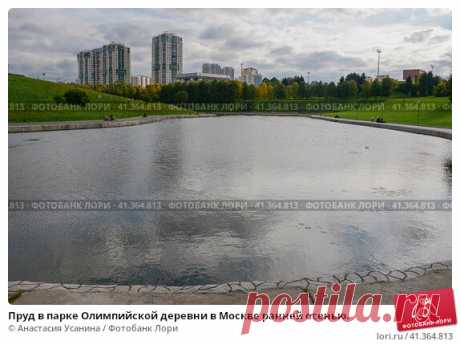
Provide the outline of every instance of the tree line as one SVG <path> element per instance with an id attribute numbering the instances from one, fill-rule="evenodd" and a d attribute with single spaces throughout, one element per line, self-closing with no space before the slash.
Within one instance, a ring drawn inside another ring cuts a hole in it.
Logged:
<path id="1" fill-rule="evenodd" d="M 401 82 L 388 77 L 381 79 L 370 79 L 365 74 L 351 73 L 342 77 L 337 83 L 333 82 L 314 81 L 310 83 L 305 82 L 303 76 L 296 76 L 282 79 L 272 78 L 265 78 L 260 85 L 256 86 L 247 84 L 236 80 L 229 81 L 225 80 L 177 82 L 169 84 L 151 84 L 144 88 L 134 86 L 121 82 L 109 85 L 99 85 L 94 87 L 99 91 L 148 102 L 181 103 L 225 103 L 256 100 L 295 100 L 319 97 L 326 98 L 344 98 L 363 97 L 361 98 L 398 96 L 405 97 L 420 97 L 426 96 L 451 97 L 452 91 L 452 75 L 446 80 L 430 72 L 422 74 L 414 80 L 410 78 Z"/>

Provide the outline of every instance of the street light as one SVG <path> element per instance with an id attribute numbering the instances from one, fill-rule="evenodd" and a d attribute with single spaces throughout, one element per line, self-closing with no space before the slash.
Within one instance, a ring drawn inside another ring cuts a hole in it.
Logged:
<path id="1" fill-rule="evenodd" d="M 377 71 L 377 79 L 379 78 L 380 72 L 380 54 L 382 53 L 382 49 L 378 48 L 377 47 L 376 51 L 378 55 Z"/>

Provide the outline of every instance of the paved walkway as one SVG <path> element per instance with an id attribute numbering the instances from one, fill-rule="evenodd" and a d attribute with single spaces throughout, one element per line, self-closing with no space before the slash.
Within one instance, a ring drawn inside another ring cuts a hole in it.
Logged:
<path id="1" fill-rule="evenodd" d="M 111 128 L 118 127 L 133 126 L 162 121 L 163 120 L 185 118 L 196 118 L 222 116 L 281 116 L 304 117 L 323 120 L 340 123 L 357 125 L 387 129 L 434 136 L 452 140 L 452 131 L 451 129 L 387 123 L 379 123 L 368 121 L 353 120 L 317 115 L 311 115 L 300 113 L 273 112 L 265 113 L 259 112 L 227 113 L 223 112 L 221 113 L 203 113 L 195 115 L 159 115 L 143 117 L 136 117 L 124 119 L 117 119 L 113 121 L 96 120 L 88 121 L 72 121 L 50 122 L 22 123 L 9 123 L 8 130 L 9 133 L 19 133 L 49 131 L 102 128 Z"/>
<path id="2" fill-rule="evenodd" d="M 116 119 L 112 121 L 98 120 L 76 121 L 43 122 L 17 123 L 9 123 L 8 128 L 8 133 L 22 133 L 33 132 L 52 131 L 71 130 L 84 129 L 107 128 L 121 127 L 134 126 L 167 120 L 171 119 L 192 118 L 212 117 L 216 115 L 204 113 L 203 114 L 191 115 L 186 114 L 168 115 L 157 115 L 142 117 L 134 117 L 123 119 Z"/>
<path id="3" fill-rule="evenodd" d="M 316 115 L 309 115 L 310 118 L 315 119 L 324 120 L 332 122 L 347 124 L 357 125 L 394 130 L 426 135 L 438 137 L 446 139 L 452 140 L 452 130 L 447 128 L 427 127 L 421 126 L 409 125 L 390 123 L 380 123 L 368 121 L 357 120 L 338 118 Z"/>
<path id="4" fill-rule="evenodd" d="M 138 286 L 60 284 L 50 283 L 22 282 L 9 282 L 9 296 L 14 298 L 14 304 L 245 304 L 248 291 L 262 291 L 274 296 L 281 292 L 286 292 L 295 297 L 300 291 L 306 291 L 313 295 L 319 285 L 329 287 L 334 283 L 338 283 L 343 286 L 349 283 L 358 283 L 356 297 L 368 292 L 382 293 L 384 304 L 392 304 L 393 297 L 396 293 L 428 290 L 451 287 L 451 261 L 411 267 L 401 270 L 397 269 L 384 272 L 380 271 L 356 272 L 313 278 L 306 277 L 288 282 L 284 281 L 274 282 L 232 282 L 214 285 L 180 286 Z"/>

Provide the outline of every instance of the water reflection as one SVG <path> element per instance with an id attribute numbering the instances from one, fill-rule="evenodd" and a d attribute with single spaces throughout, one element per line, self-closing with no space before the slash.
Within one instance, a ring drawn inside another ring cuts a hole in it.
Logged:
<path id="1" fill-rule="evenodd" d="M 451 194 L 451 148 L 450 141 L 425 136 L 303 119 L 250 117 L 166 121 L 159 124 L 115 129 L 19 134 L 9 136 L 9 199 L 16 199 L 257 199 L 386 199 L 447 199 Z M 451 213 L 446 212 L 169 212 L 9 212 L 9 280 L 22 280 L 90 283 L 163 284 L 178 285 L 215 283 L 237 280 L 287 280 L 309 275 L 410 265 L 451 258 Z"/>

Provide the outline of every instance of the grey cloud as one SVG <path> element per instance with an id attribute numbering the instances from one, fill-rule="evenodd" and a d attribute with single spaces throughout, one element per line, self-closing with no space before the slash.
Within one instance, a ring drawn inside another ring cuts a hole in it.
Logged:
<path id="1" fill-rule="evenodd" d="M 436 35 L 431 38 L 429 42 L 431 44 L 436 44 L 445 42 L 450 40 L 450 35 Z"/>
<path id="2" fill-rule="evenodd" d="M 282 55 L 291 54 L 293 53 L 293 49 L 291 46 L 287 46 L 285 45 L 271 50 L 270 53 L 272 55 Z"/>
<path id="3" fill-rule="evenodd" d="M 215 25 L 210 26 L 204 30 L 202 32 L 199 37 L 199 38 L 207 40 L 207 39 L 212 40 L 226 39 L 235 35 L 235 31 L 233 27 L 231 25 L 223 24 L 224 25 L 219 25 L 215 26 Z"/>
<path id="4" fill-rule="evenodd" d="M 430 36 L 432 31 L 434 31 L 432 29 L 428 29 L 428 30 L 417 31 L 406 37 L 404 39 L 405 42 L 416 43 L 424 42 Z"/>
<path id="5" fill-rule="evenodd" d="M 240 62 L 256 67 L 267 77 L 311 72 L 312 79 L 337 80 L 342 74 L 353 71 L 375 73 L 376 56 L 373 46 L 380 45 L 385 51 L 381 67 L 387 73 L 401 69 L 403 62 L 409 60 L 415 66 L 425 66 L 427 62 L 439 63 L 439 70 L 448 71 L 451 58 L 442 55 L 446 50 L 426 49 L 425 43 L 439 44 L 448 49 L 451 28 L 451 15 L 449 11 L 426 9 L 200 9 L 14 9 L 9 11 L 9 71 L 33 75 L 46 72 L 47 78 L 58 80 L 76 80 L 76 53 L 81 50 L 96 48 L 110 41 L 122 42 L 131 47 L 132 73 L 150 74 L 151 46 L 151 37 L 166 30 L 178 32 L 184 39 L 184 71 L 199 71 L 203 62 L 216 62 L 238 68 Z M 394 31 L 391 25 L 397 27 L 398 32 L 405 32 L 406 39 L 412 42 L 409 49 L 402 38 L 398 43 L 391 39 Z M 424 50 L 424 55 L 411 53 L 416 50 Z"/>
<path id="6" fill-rule="evenodd" d="M 306 54 L 301 54 L 297 55 L 294 59 L 295 64 L 300 67 L 304 68 L 315 69 L 319 69 L 327 67 L 348 68 L 354 68 L 359 69 L 366 65 L 365 61 L 360 58 L 348 56 L 345 56 L 333 51 L 319 51 Z M 288 62 L 289 58 L 285 61 Z"/>

